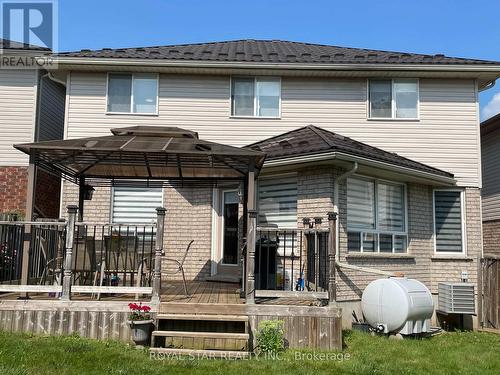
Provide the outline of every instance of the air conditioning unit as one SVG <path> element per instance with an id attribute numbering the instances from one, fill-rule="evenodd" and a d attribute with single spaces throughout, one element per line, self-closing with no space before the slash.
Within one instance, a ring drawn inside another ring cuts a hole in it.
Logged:
<path id="1" fill-rule="evenodd" d="M 474 284 L 466 283 L 438 283 L 438 311 L 450 314 L 475 314 Z"/>

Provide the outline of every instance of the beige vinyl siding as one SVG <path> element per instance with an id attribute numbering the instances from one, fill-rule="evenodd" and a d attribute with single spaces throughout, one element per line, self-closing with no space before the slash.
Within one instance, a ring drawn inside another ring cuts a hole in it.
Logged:
<path id="1" fill-rule="evenodd" d="M 185 127 L 198 132 L 205 139 L 237 146 L 241 146 L 303 126 L 313 124 L 372 145 L 454 173 L 462 186 L 479 186 L 479 165 L 478 122 L 475 89 L 475 82 L 471 80 L 420 79 L 420 121 L 386 120 L 367 120 L 367 83 L 366 79 L 282 78 L 281 119 L 230 118 L 230 76 L 212 76 L 160 75 L 159 116 L 106 115 L 106 73 L 71 72 L 71 78 L 67 136 L 71 138 L 109 134 L 109 128 L 137 125 L 160 125 Z"/>
<path id="2" fill-rule="evenodd" d="M 482 142 L 481 146 L 482 150 L 482 172 L 483 180 L 482 199 L 483 221 L 500 219 L 500 129 L 489 133 L 482 137 Z"/>
<path id="3" fill-rule="evenodd" d="M 65 99 L 65 90 L 64 86 L 55 82 L 46 76 L 41 78 L 40 83 L 40 95 L 38 105 L 39 115 L 38 123 L 37 140 L 40 141 L 63 139 L 64 131 Z"/>
<path id="4" fill-rule="evenodd" d="M 20 70 L 0 69 L 0 166 L 24 166 L 28 165 L 28 157 L 21 152 L 14 149 L 12 145 L 18 143 L 23 143 L 32 142 L 34 138 L 34 130 L 36 95 L 36 87 L 37 75 L 36 71 L 30 70 Z"/>

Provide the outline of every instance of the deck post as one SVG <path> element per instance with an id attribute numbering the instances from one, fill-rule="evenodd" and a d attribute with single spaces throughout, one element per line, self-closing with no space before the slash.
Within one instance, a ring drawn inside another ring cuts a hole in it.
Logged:
<path id="1" fill-rule="evenodd" d="M 248 214 L 247 225 L 247 245 L 246 266 L 247 276 L 246 274 L 247 281 L 245 290 L 246 300 L 247 304 L 255 304 L 255 251 L 256 241 L 257 219 L 257 212 L 255 209 L 255 175 L 254 166 L 251 165 L 248 173 L 247 202 L 247 210 Z"/>
<path id="2" fill-rule="evenodd" d="M 156 210 L 157 214 L 157 224 L 155 244 L 155 258 L 153 275 L 152 290 L 152 294 L 151 303 L 160 303 L 161 281 L 161 259 L 163 251 L 164 224 L 166 212 L 166 209 L 162 207 L 158 207 Z"/>
<path id="3" fill-rule="evenodd" d="M 336 251 L 336 234 L 337 216 L 337 212 L 329 212 L 328 215 L 329 226 L 328 243 L 328 251 L 329 273 L 328 288 L 329 304 L 333 304 L 336 300 L 336 267 L 335 263 Z"/>
<path id="4" fill-rule="evenodd" d="M 71 291 L 73 259 L 73 252 L 74 240 L 75 228 L 76 216 L 78 211 L 78 207 L 74 205 L 67 206 L 68 219 L 66 229 L 66 240 L 65 244 L 66 252 L 64 263 L 64 267 L 63 280 L 61 300 L 71 300 Z"/>
<path id="5" fill-rule="evenodd" d="M 246 301 L 247 304 L 255 304 L 255 276 L 254 272 L 255 268 L 255 250 L 256 238 L 257 216 L 257 210 L 249 210 L 248 227 L 247 252 L 247 278 Z"/>
<path id="6" fill-rule="evenodd" d="M 32 221 L 33 209 L 34 203 L 36 172 L 35 163 L 34 165 L 30 156 L 30 162 L 28 168 L 27 193 L 25 212 L 25 220 L 28 222 Z M 22 257 L 21 276 L 21 285 L 28 285 L 29 271 L 29 261 L 31 238 L 31 232 L 32 230 L 31 225 L 27 224 L 24 229 L 24 237 Z M 28 293 L 24 292 L 20 294 L 20 299 L 29 299 Z"/>

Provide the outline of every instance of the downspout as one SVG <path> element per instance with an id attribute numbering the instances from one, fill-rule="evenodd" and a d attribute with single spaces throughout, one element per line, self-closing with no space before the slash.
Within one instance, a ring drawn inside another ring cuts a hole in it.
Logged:
<path id="1" fill-rule="evenodd" d="M 334 210 L 337 214 L 338 219 L 336 225 L 336 245 L 335 262 L 338 268 L 345 268 L 362 272 L 376 274 L 384 276 L 402 276 L 402 274 L 394 272 L 379 270 L 371 268 L 363 267 L 352 265 L 345 263 L 340 263 L 340 226 L 339 203 L 339 183 L 343 181 L 353 174 L 357 172 L 358 168 L 358 163 L 354 161 L 353 167 L 348 171 L 342 174 L 336 178 L 334 178 Z"/>
<path id="2" fill-rule="evenodd" d="M 46 76 L 47 77 L 51 80 L 64 86 L 65 88 L 66 86 L 66 82 L 58 79 L 54 77 L 52 73 L 51 72 L 47 72 L 42 78 Z"/>

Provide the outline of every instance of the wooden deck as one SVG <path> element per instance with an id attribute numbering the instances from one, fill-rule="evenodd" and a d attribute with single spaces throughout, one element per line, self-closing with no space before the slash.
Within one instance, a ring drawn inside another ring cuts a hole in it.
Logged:
<path id="1" fill-rule="evenodd" d="M 198 281 L 191 281 L 187 283 L 189 296 L 184 295 L 184 287 L 182 282 L 166 280 L 162 282 L 161 297 L 161 303 L 199 303 L 222 304 L 244 304 L 245 300 L 240 297 L 240 285 L 233 283 L 212 282 Z"/>

